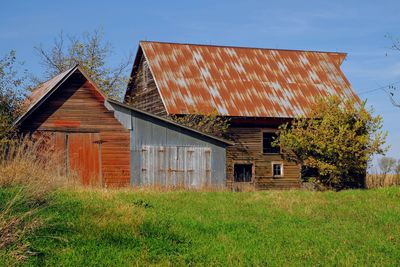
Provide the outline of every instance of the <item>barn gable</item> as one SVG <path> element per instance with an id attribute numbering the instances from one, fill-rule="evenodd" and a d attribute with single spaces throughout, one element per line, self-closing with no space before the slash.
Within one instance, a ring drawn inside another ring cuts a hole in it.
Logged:
<path id="1" fill-rule="evenodd" d="M 139 47 L 132 70 L 131 75 L 131 79 L 128 85 L 127 94 L 126 92 L 124 102 L 133 105 L 137 108 L 144 111 L 160 116 L 166 117 L 167 111 L 163 102 L 156 84 L 153 75 L 150 70 L 149 64 L 147 60 L 144 55 L 141 47 Z"/>
<path id="2" fill-rule="evenodd" d="M 100 101 L 104 101 L 105 97 L 101 91 L 97 89 L 97 87 L 84 73 L 79 67 L 78 65 L 77 65 L 57 75 L 51 79 L 38 86 L 26 100 L 24 104 L 26 108 L 25 114 L 23 114 L 16 120 L 15 125 L 19 125 L 24 121 L 37 109 L 42 106 L 44 102 L 63 86 L 64 87 L 71 87 L 72 83 L 75 83 L 75 90 L 84 83 L 87 83 L 85 87 L 91 91 L 91 96 L 94 97 Z M 74 88 L 69 88 L 69 93 L 74 93 Z M 64 97 L 70 97 L 65 94 Z M 61 90 L 62 92 L 67 91 L 65 90 Z M 66 85 L 65 82 L 70 83 Z"/>

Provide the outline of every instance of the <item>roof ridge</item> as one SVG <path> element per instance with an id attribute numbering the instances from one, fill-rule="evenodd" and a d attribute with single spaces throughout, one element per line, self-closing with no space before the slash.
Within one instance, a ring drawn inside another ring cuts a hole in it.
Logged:
<path id="1" fill-rule="evenodd" d="M 167 44 L 180 45 L 199 46 L 212 47 L 231 48 L 235 49 L 236 48 L 245 49 L 249 49 L 270 50 L 280 51 L 295 52 L 315 53 L 334 54 L 347 55 L 347 53 L 338 51 L 337 52 L 331 51 L 312 50 L 292 49 L 273 48 L 269 48 L 265 47 L 264 48 L 260 47 L 256 47 L 236 46 L 224 45 L 206 44 L 186 43 L 174 42 L 158 41 L 154 41 L 140 40 L 139 43 L 152 43 Z"/>
<path id="2" fill-rule="evenodd" d="M 34 91 L 39 88 L 43 85 L 53 80 L 56 80 L 57 77 L 60 77 L 71 71 L 79 65 L 77 64 L 72 67 L 55 75 L 47 80 L 38 84 L 33 90 Z"/>

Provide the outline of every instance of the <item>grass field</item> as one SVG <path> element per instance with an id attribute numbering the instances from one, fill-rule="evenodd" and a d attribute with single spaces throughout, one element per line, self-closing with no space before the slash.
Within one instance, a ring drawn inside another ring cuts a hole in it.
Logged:
<path id="1" fill-rule="evenodd" d="M 27 238 L 33 254 L 21 265 L 56 266 L 125 266 L 148 265 L 210 265 L 214 266 L 241 265 L 299 266 L 304 265 L 373 265 L 400 266 L 400 188 L 385 188 L 381 189 L 334 192 L 308 192 L 302 191 L 237 193 L 229 192 L 187 192 L 115 191 L 75 189 L 57 190 L 45 209 L 41 210 L 39 215 L 47 220 L 45 226 Z M 15 194 L 15 188 L 0 189 L 0 205 Z M 4 266 L 14 263 L 4 248 L 0 253 L 0 260 Z M 22 212 L 25 207 L 21 206 L 14 212 Z"/>

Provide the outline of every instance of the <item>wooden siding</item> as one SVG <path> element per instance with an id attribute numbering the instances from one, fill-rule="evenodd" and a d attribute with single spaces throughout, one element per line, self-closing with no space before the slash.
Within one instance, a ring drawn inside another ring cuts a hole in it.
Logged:
<path id="1" fill-rule="evenodd" d="M 125 102 L 130 105 L 134 107 L 151 113 L 160 116 L 167 116 L 167 113 L 159 93 L 153 77 L 148 67 L 146 67 L 147 63 L 144 57 L 142 56 L 138 67 L 131 78 L 130 88 L 133 88 L 127 92 L 131 93 L 125 97 Z"/>
<path id="2" fill-rule="evenodd" d="M 113 113 L 104 107 L 103 99 L 99 95 L 94 87 L 81 73 L 77 71 L 54 92 L 50 97 L 21 124 L 20 128 L 23 133 L 50 132 L 57 132 L 66 134 L 71 133 L 97 133 L 100 137 L 99 144 L 101 163 L 101 173 L 103 185 L 109 187 L 130 185 L 130 146 L 129 131 L 124 128 L 114 117 Z"/>
<path id="3" fill-rule="evenodd" d="M 285 189 L 296 188 L 300 186 L 300 167 L 294 163 L 285 161 L 281 154 L 262 154 L 262 133 L 265 131 L 273 131 L 277 128 L 247 127 L 230 127 L 229 132 L 236 144 L 233 146 L 227 147 L 227 186 L 232 189 L 241 188 L 244 183 L 234 183 L 234 163 L 248 163 L 253 164 L 253 173 L 252 182 L 248 184 L 255 186 L 256 189 Z M 272 170 L 272 162 L 281 162 L 283 165 L 283 177 L 273 177 Z"/>

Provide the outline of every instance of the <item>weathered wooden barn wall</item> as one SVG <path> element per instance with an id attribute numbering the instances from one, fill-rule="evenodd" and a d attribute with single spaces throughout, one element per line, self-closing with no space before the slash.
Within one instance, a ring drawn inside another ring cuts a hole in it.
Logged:
<path id="1" fill-rule="evenodd" d="M 139 54 L 135 61 L 133 69 L 132 78 L 128 86 L 128 90 L 130 93 L 126 95 L 125 102 L 141 110 L 149 112 L 156 115 L 165 117 L 167 114 L 166 110 L 163 104 L 154 79 L 152 75 L 147 62 L 141 50 L 139 50 L 140 57 Z"/>
<path id="2" fill-rule="evenodd" d="M 80 71 L 76 70 L 50 97 L 21 123 L 20 130 L 24 133 L 53 133 L 58 141 L 58 147 L 62 147 L 68 155 L 66 157 L 66 164 L 73 169 L 77 169 L 83 177 L 83 184 L 91 183 L 89 175 L 98 172 L 98 177 L 92 178 L 105 186 L 125 186 L 130 184 L 130 133 L 115 118 L 112 111 L 107 110 L 104 106 L 104 100 L 92 83 L 88 81 Z"/>
<path id="3" fill-rule="evenodd" d="M 132 109 L 127 106 L 109 101 L 106 104 L 107 108 L 114 111 L 116 118 L 131 132 L 131 181 L 132 185 L 152 184 L 153 180 L 148 181 L 148 177 L 155 177 L 153 169 L 150 176 L 145 173 L 146 169 L 149 170 L 151 167 L 144 157 L 148 156 L 155 151 L 164 155 L 152 158 L 156 161 L 157 158 L 161 160 L 153 164 L 159 164 L 153 168 L 158 168 L 159 174 L 154 183 L 160 183 L 163 185 L 181 185 L 190 187 L 209 186 L 225 186 L 226 182 L 226 149 L 227 143 L 179 126 L 138 110 Z M 171 164 L 160 164 L 161 161 L 171 160 L 175 154 L 176 160 Z M 198 164 L 196 167 L 189 164 Z M 166 166 L 170 170 L 165 170 Z"/>
<path id="4" fill-rule="evenodd" d="M 249 126 L 236 127 L 234 126 L 229 129 L 229 133 L 234 137 L 235 142 L 235 146 L 227 147 L 227 186 L 234 189 L 243 186 L 243 183 L 234 183 L 234 163 L 240 163 L 253 164 L 253 174 L 252 181 L 248 184 L 254 185 L 256 189 L 283 189 L 296 188 L 300 186 L 300 166 L 292 162 L 286 161 L 281 154 L 264 154 L 262 150 L 262 133 L 265 131 L 269 132 L 277 130 L 277 127 L 260 127 L 247 125 Z M 272 171 L 272 163 L 283 163 L 283 177 L 274 177 Z"/>

